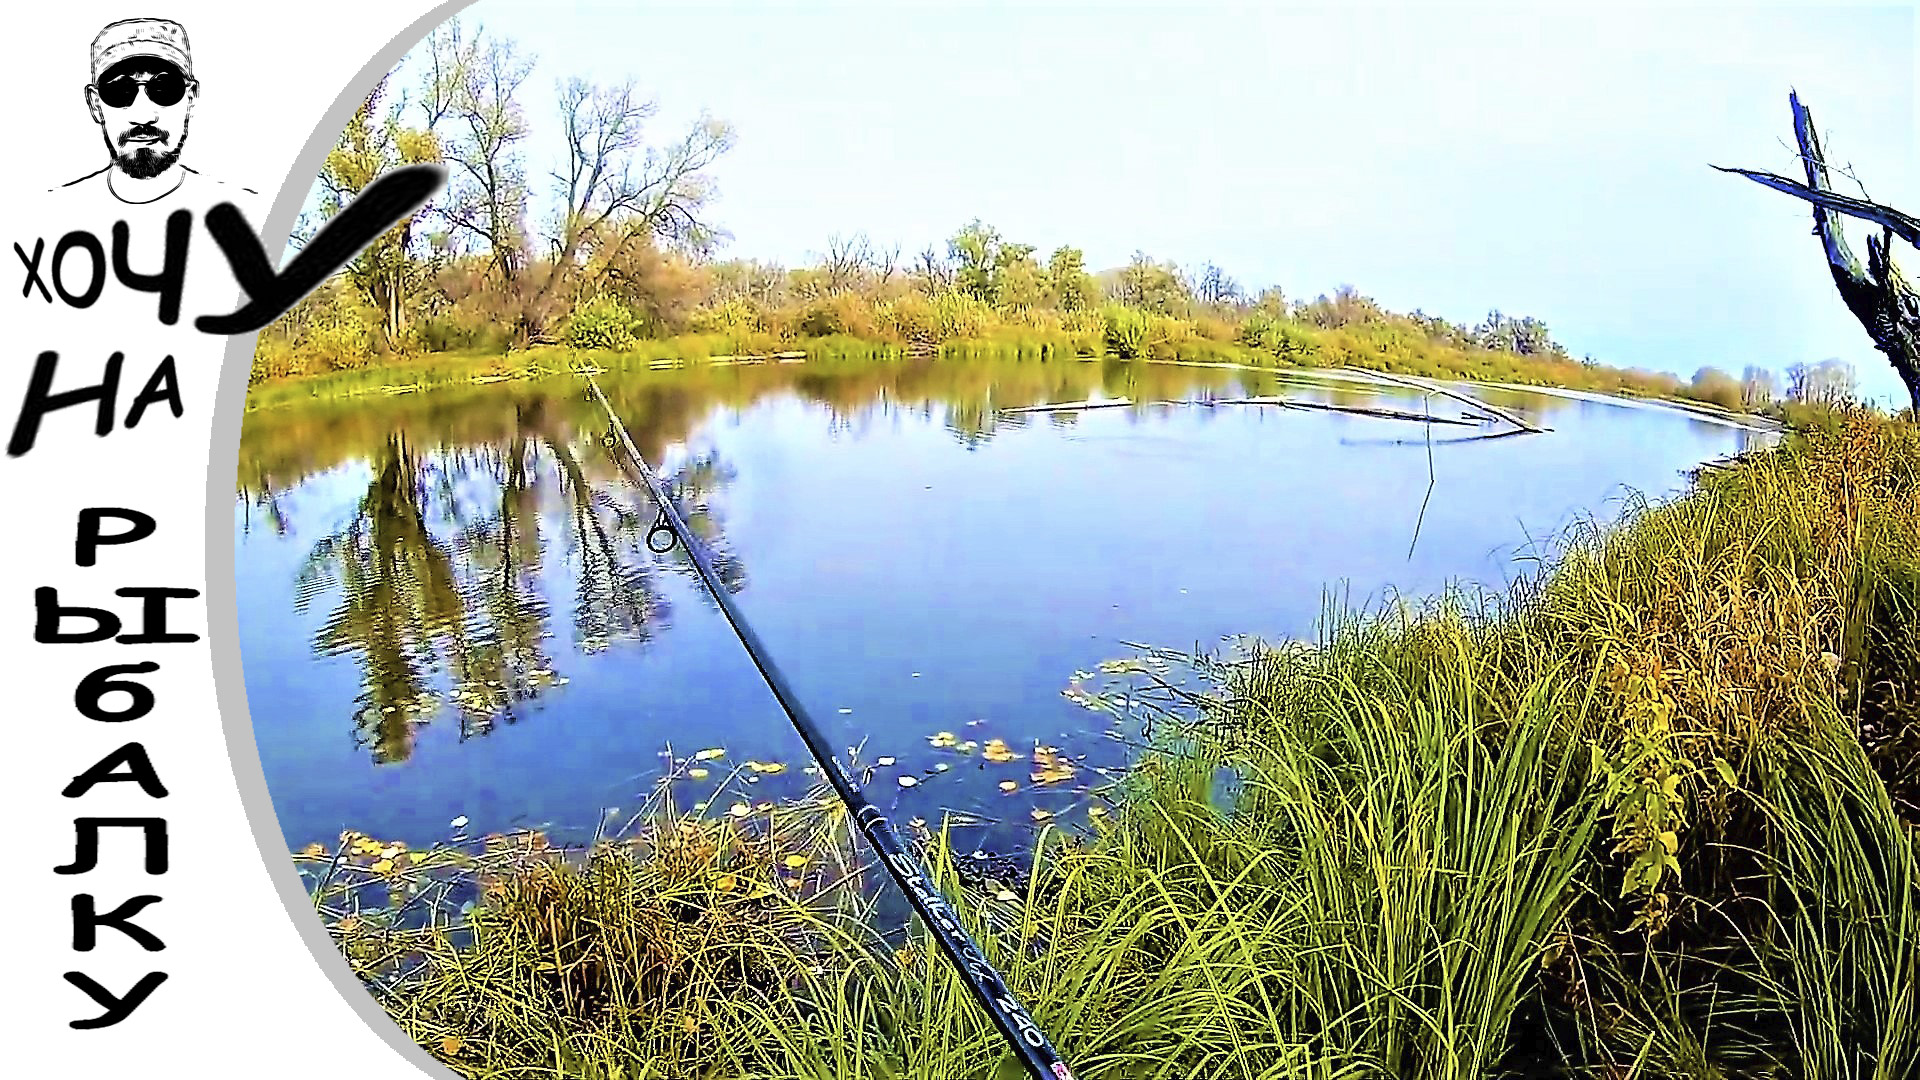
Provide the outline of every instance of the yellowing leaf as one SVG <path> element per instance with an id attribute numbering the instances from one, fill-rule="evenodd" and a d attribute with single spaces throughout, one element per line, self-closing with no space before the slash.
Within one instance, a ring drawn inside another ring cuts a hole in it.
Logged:
<path id="1" fill-rule="evenodd" d="M 441 1050 L 448 1055 L 454 1055 L 459 1053 L 464 1045 L 464 1041 L 455 1036 L 445 1036 L 441 1041 Z"/>
<path id="2" fill-rule="evenodd" d="M 1001 791 L 1010 793 L 1018 790 L 1019 784 L 1015 781 L 1008 780 L 1000 782 L 998 786 Z"/>
<path id="3" fill-rule="evenodd" d="M 385 874 L 393 869 L 393 864 L 390 860 L 382 859 L 373 864 L 372 869 L 377 873 Z"/>
<path id="4" fill-rule="evenodd" d="M 694 755 L 694 760 L 699 761 L 712 761 L 724 756 L 725 752 L 724 748 L 709 748 L 700 751 Z"/>
<path id="5" fill-rule="evenodd" d="M 792 869 L 798 869 L 806 865 L 810 860 L 808 856 L 804 854 L 795 853 L 787 856 L 784 861 L 786 866 Z"/>

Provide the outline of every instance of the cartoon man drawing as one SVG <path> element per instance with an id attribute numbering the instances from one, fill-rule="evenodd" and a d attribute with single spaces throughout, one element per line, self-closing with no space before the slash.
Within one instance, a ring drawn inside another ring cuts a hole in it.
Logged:
<path id="1" fill-rule="evenodd" d="M 84 91 L 89 112 L 99 126 L 111 159 L 106 166 L 59 188 L 66 193 L 102 192 L 125 204 L 143 204 L 223 201 L 234 189 L 205 177 L 180 162 L 198 92 L 186 31 L 177 21 L 153 18 L 138 18 L 113 22 L 100 31 L 90 46 L 91 78 Z M 238 188 L 249 196 L 258 194 L 251 189 Z"/>

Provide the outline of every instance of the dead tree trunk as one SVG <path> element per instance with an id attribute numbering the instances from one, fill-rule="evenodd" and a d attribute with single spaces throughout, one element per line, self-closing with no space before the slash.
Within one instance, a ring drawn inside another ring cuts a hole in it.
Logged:
<path id="1" fill-rule="evenodd" d="M 1893 366 L 1908 391 L 1916 420 L 1920 420 L 1920 297 L 1892 262 L 1891 244 L 1894 235 L 1920 247 L 1920 220 L 1878 203 L 1832 192 L 1827 163 L 1809 112 L 1794 93 L 1790 95 L 1797 143 L 1807 178 L 1805 185 L 1770 173 L 1714 166 L 1813 203 L 1814 233 L 1821 238 L 1831 273 L 1843 300 Z M 1867 237 L 1868 257 L 1864 267 L 1850 248 L 1834 214 L 1850 216 L 1882 226 L 1879 235 Z"/>

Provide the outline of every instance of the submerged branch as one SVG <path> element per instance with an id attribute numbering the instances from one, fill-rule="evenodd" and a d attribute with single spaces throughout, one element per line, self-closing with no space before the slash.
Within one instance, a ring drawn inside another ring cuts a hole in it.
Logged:
<path id="1" fill-rule="evenodd" d="M 1467 418 L 1442 417 L 1391 409 L 1294 400 L 1282 398 L 1244 398 L 1240 399 L 1220 399 L 1210 403 L 1216 405 L 1271 405 L 1290 408 L 1307 409 L 1348 413 L 1386 419 L 1401 420 L 1433 424 L 1444 424 L 1466 426 L 1478 426 L 1481 421 Z"/>
<path id="2" fill-rule="evenodd" d="M 1343 370 L 1451 398 L 1503 420 L 1528 433 L 1540 433 L 1546 430 L 1530 423 L 1510 411 L 1498 408 L 1478 399 L 1421 380 L 1350 367 Z"/>

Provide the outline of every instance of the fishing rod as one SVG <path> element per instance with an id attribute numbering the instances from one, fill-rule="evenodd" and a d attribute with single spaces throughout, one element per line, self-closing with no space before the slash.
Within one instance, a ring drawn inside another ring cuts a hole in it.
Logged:
<path id="1" fill-rule="evenodd" d="M 869 800 L 841 762 L 734 603 L 697 536 L 689 528 L 662 484 L 647 464 L 590 372 L 580 371 L 606 413 L 627 460 L 614 459 L 631 478 L 636 473 L 650 493 L 661 515 L 647 535 L 647 547 L 656 553 L 670 551 L 674 539 L 687 551 L 709 592 L 850 815 L 962 979 L 1035 1080 L 1074 1080 L 1067 1065 L 964 929 L 951 903 L 936 889 L 891 822 Z M 669 536 L 666 548 L 655 547 L 656 533 Z"/>

